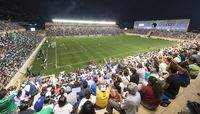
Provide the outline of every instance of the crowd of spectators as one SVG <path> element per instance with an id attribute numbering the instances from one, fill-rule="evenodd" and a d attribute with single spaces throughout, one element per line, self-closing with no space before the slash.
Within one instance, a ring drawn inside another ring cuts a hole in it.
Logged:
<path id="1" fill-rule="evenodd" d="M 140 106 L 140 104 L 150 110 L 156 110 L 159 105 L 166 107 L 170 104 L 169 99 L 175 99 L 181 86 L 186 87 L 190 84 L 190 79 L 194 79 L 198 76 L 200 63 L 200 45 L 197 43 L 187 43 L 181 44 L 172 47 L 160 49 L 156 51 L 150 51 L 146 53 L 128 57 L 122 60 L 113 61 L 109 59 L 109 62 L 105 60 L 106 64 L 104 65 L 96 65 L 92 63 L 86 68 L 79 71 L 60 75 L 55 78 L 51 77 L 41 81 L 40 74 L 30 75 L 28 81 L 21 84 L 18 80 L 17 87 L 12 87 L 7 90 L 3 88 L 0 89 L 0 113 L 5 114 L 15 113 L 24 114 L 49 114 L 53 113 L 58 114 L 68 114 L 72 113 L 85 114 L 95 114 L 95 110 L 106 108 L 105 114 L 112 114 L 114 109 L 121 114 L 137 114 Z"/>
<path id="2" fill-rule="evenodd" d="M 196 38 L 196 40 L 200 40 L 200 34 L 198 34 Z"/>
<path id="3" fill-rule="evenodd" d="M 122 32 L 118 27 L 117 25 L 102 25 L 86 24 L 65 24 L 61 25 L 57 24 L 46 24 L 45 29 L 46 31 L 46 35 L 49 36 L 70 36 L 87 35 L 116 35 L 122 33 Z"/>
<path id="4" fill-rule="evenodd" d="M 153 31 L 152 36 L 167 37 L 173 38 L 184 39 L 195 39 L 197 37 L 198 33 L 185 32 L 181 31 Z"/>
<path id="5" fill-rule="evenodd" d="M 7 33 L 3 35 L 0 36 L 0 58 L 0 84 L 3 84 L 4 86 L 9 83 L 10 79 L 14 76 L 20 67 L 24 64 L 26 60 L 30 55 L 39 43 L 41 42 L 42 38 L 37 32 L 31 32 L 25 31 L 27 32 L 19 32 Z"/>
<path id="6" fill-rule="evenodd" d="M 169 31 L 163 30 L 143 29 L 130 29 L 132 30 L 128 30 L 125 32 L 131 33 L 144 35 L 155 36 L 170 38 L 185 39 L 195 39 L 197 37 L 198 33 L 187 32 L 181 31 Z"/>
<path id="7" fill-rule="evenodd" d="M 0 32 L 11 31 L 9 30 L 14 30 L 25 29 L 17 23 L 13 22 L 5 21 L 0 21 Z"/>

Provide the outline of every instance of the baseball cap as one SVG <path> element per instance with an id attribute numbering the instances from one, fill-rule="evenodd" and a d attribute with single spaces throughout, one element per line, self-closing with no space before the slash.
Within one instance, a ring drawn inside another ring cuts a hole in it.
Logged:
<path id="1" fill-rule="evenodd" d="M 101 91 L 105 92 L 106 90 L 106 85 L 101 85 L 100 88 L 101 86 Z"/>

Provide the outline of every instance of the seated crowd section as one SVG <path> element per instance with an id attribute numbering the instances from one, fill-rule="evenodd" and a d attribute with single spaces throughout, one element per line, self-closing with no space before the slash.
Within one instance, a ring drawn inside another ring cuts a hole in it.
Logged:
<path id="1" fill-rule="evenodd" d="M 98 109 L 106 109 L 105 114 L 112 114 L 114 109 L 121 114 L 137 114 L 141 105 L 150 110 L 156 110 L 159 105 L 166 107 L 170 104 L 170 99 L 175 99 L 179 92 L 181 86 L 186 88 L 190 83 L 190 79 L 195 79 L 198 75 L 200 67 L 200 45 L 196 42 L 194 43 L 186 43 L 167 48 L 163 48 L 156 51 L 150 51 L 144 54 L 140 54 L 128 57 L 122 60 L 112 61 L 113 60 L 107 61 L 105 65 L 96 65 L 93 63 L 89 64 L 85 69 L 81 69 L 76 72 L 67 73 L 54 78 L 52 77 L 42 80 L 39 73 L 30 75 L 27 82 L 20 83 L 17 79 L 16 85 L 7 89 L 3 88 L 0 88 L 0 114 L 6 114 L 16 113 L 21 114 L 69 114 L 73 113 L 84 114 L 95 114 Z"/>
<path id="2" fill-rule="evenodd" d="M 16 23 L 15 22 L 3 21 L 0 20 L 0 32 L 8 31 L 13 30 L 25 29 L 23 27 Z"/>
<path id="3" fill-rule="evenodd" d="M 16 32 L 8 33 L 0 35 L 0 85 L 6 86 L 9 82 L 11 78 L 15 75 L 29 57 L 30 55 L 38 45 L 41 41 L 44 38 L 36 32 L 25 31 L 23 32 Z"/>
<path id="4" fill-rule="evenodd" d="M 133 29 L 129 30 L 124 32 L 126 32 L 135 34 L 148 35 L 148 33 L 152 32 L 151 33 L 150 37 L 151 36 L 155 36 L 162 37 L 170 38 L 185 39 L 195 39 L 198 35 L 198 33 L 187 32 L 181 31 L 171 31 L 161 30 L 145 29 Z"/>
<path id="5" fill-rule="evenodd" d="M 46 23 L 45 28 L 46 32 L 46 36 L 70 36 L 87 35 L 117 35 L 121 33 L 123 32 L 118 28 L 118 26 L 116 25 L 110 25 L 94 24 L 73 24 L 67 23 L 69 24 L 63 23 Z"/>
<path id="6" fill-rule="evenodd" d="M 110 58 L 109 62 L 105 60 L 106 64 L 98 65 L 92 62 L 85 68 L 75 72 L 65 73 L 55 77 L 51 77 L 43 79 L 42 78 L 38 70 L 38 74 L 31 74 L 28 76 L 28 80 L 22 83 L 20 80 L 16 80 L 16 85 L 5 89 L 5 86 L 16 73 L 33 51 L 36 48 L 43 38 L 38 32 L 31 32 L 25 31 L 23 32 L 13 32 L 0 35 L 0 114 L 71 114 L 95 114 L 97 110 L 106 109 L 105 114 L 112 114 L 114 109 L 120 114 L 138 114 L 141 105 L 147 109 L 155 111 L 160 106 L 166 107 L 170 105 L 170 101 L 177 98 L 176 97 L 179 93 L 180 87 L 188 87 L 191 79 L 195 79 L 198 75 L 200 68 L 200 44 L 197 42 L 190 42 L 176 45 L 176 46 L 160 49 L 156 51 L 150 51 L 146 53 L 130 56 L 121 60 L 113 61 Z M 45 26 L 46 32 L 46 36 L 65 36 L 88 35 L 117 35 L 123 32 L 115 25 L 75 24 L 71 24 L 47 23 Z M 173 31 L 161 31 L 155 30 L 151 31 L 147 30 L 135 30 L 129 30 L 131 33 L 148 35 L 150 31 L 152 36 L 169 37 L 183 39 L 194 39 L 198 34 Z M 6 22 L 0 25 L 0 30 L 7 31 L 14 29 L 20 29 L 17 24 Z"/>

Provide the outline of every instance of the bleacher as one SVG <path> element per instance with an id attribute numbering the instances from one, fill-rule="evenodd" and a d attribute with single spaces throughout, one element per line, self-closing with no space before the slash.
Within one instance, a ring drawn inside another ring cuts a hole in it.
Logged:
<path id="1" fill-rule="evenodd" d="M 116 25 L 97 24 L 79 24 L 63 23 L 47 23 L 45 24 L 46 36 L 52 37 L 50 36 L 73 36 L 90 35 L 117 35 L 122 33 L 121 29 Z"/>
<path id="2" fill-rule="evenodd" d="M 0 34 L 2 32 L 6 32 L 14 30 L 17 30 L 24 29 L 25 31 L 24 27 L 23 27 L 17 23 L 8 21 L 1 21 L 0 19 Z"/>
<path id="3" fill-rule="evenodd" d="M 44 38 L 36 32 L 30 32 L 26 31 L 28 32 L 13 32 L 4 34 L 0 36 L 0 40 L 1 42 L 0 47 L 1 51 L 0 58 L 0 72 L 1 76 L 0 79 L 0 84 L 6 86 L 9 82 L 15 75 L 25 62 L 29 57 L 30 55 L 38 45 L 41 41 Z"/>
<path id="4" fill-rule="evenodd" d="M 199 74 L 197 78 L 193 80 L 194 79 L 189 80 L 191 81 L 191 84 L 187 87 L 186 88 L 182 87 L 180 88 L 179 93 L 174 100 L 170 100 L 171 102 L 168 107 L 164 107 L 160 106 L 154 111 L 149 110 L 145 108 L 141 105 L 140 105 L 138 114 L 178 114 L 178 112 L 180 112 L 185 106 L 186 108 L 187 102 L 188 100 L 193 101 L 200 102 L 200 96 L 199 96 L 196 94 L 200 92 L 200 82 L 199 84 L 200 80 L 200 71 Z M 97 114 L 102 114 L 107 111 L 105 110 L 107 109 L 102 109 L 100 110 L 96 110 Z M 120 114 L 115 110 L 114 110 L 114 114 Z"/>
<path id="5" fill-rule="evenodd" d="M 38 35 L 37 33 L 35 34 L 31 32 L 25 32 L 17 33 L 19 32 L 15 32 L 13 33 L 9 33 L 5 36 L 2 36 L 1 40 L 5 42 L 2 42 L 7 45 L 5 46 L 11 47 L 12 47 L 11 50 L 6 50 L 5 52 L 1 50 L 1 54 L 7 54 L 7 52 L 9 56 L 7 56 L 3 57 L 3 60 L 6 59 L 6 61 L 7 62 L 10 58 L 15 62 L 20 62 L 20 64 L 16 66 L 13 66 L 18 68 L 21 67 L 25 60 L 29 57 L 31 53 L 37 46 L 41 41 L 42 40 L 42 36 Z M 171 104 L 167 107 L 158 106 L 157 110 L 153 111 L 148 110 L 141 105 L 140 106 L 138 114 L 176 114 L 183 109 L 183 107 L 187 105 L 187 100 L 196 101 L 200 101 L 200 96 L 197 95 L 198 92 L 200 92 L 200 82 L 199 84 L 200 78 L 200 72 L 199 75 L 195 80 L 191 79 L 191 82 L 189 86 L 185 88 L 181 87 L 178 94 L 174 100 L 170 100 Z M 56 36 L 62 32 L 64 33 L 60 35 L 82 35 L 89 34 L 87 35 L 94 34 L 106 34 L 110 33 L 112 34 L 116 34 L 115 29 L 114 28 L 114 32 L 110 31 L 105 31 L 104 29 L 108 30 L 113 28 L 106 27 L 102 28 L 101 27 L 102 31 L 98 29 L 95 29 L 96 27 L 87 26 L 87 28 L 83 28 L 87 31 L 82 31 L 82 26 L 80 30 L 79 27 L 73 25 L 73 27 L 68 25 L 65 27 L 59 25 L 58 28 L 53 25 L 48 25 L 49 30 L 50 34 L 48 35 L 52 36 L 56 35 Z M 198 34 L 188 33 L 175 33 L 177 32 L 170 33 L 163 31 L 165 32 L 158 33 L 156 33 L 160 31 L 153 31 L 152 34 L 153 35 L 164 37 L 171 37 L 171 36 L 180 38 L 181 39 L 190 38 L 188 39 L 193 39 L 193 37 Z M 149 35 L 147 34 L 152 31 L 141 30 L 137 30 L 133 33 Z M 107 111 L 104 109 L 100 109 L 102 110 L 96 110 L 96 114 L 102 114 Z M 6 67 L 10 68 L 10 66 L 15 65 L 17 64 L 13 63 L 12 64 L 13 61 L 11 61 L 11 65 L 10 62 Z M 18 53 L 19 51 L 20 53 L 22 48 L 22 55 Z M 22 61 L 21 61 L 16 57 L 22 58 Z M 6 65 L 8 64 L 6 62 L 1 65 Z M 35 97 L 37 98 L 41 95 L 38 93 L 39 94 Z M 120 114 L 116 111 L 114 111 L 115 114 Z M 68 32 L 74 30 L 76 28 L 75 32 Z M 8 82 L 7 78 L 4 83 Z M 178 34 L 181 34 L 185 37 L 183 37 Z M 101 32 L 97 33 L 96 30 Z M 10 55 L 14 55 L 14 58 L 13 56 L 11 57 L 10 56 Z M 54 32 L 58 30 L 60 31 L 58 32 Z M 15 71 L 12 68 L 11 71 Z M 9 59 L 5 57 L 10 57 Z M 117 32 L 119 30 L 117 29 L 116 29 Z M 2 61 L 0 62 L 5 62 L 5 61 Z M 62 81 L 59 82 L 62 83 Z M 185 34 L 186 36 L 183 35 Z M 37 37 L 38 39 L 35 38 Z M 16 56 L 15 53 L 17 54 Z M 33 110 L 33 105 L 32 108 Z"/>
<path id="6" fill-rule="evenodd" d="M 172 31 L 160 30 L 144 29 L 130 29 L 132 30 L 128 30 L 124 32 L 131 33 L 132 33 L 136 35 L 144 35 L 149 37 L 153 36 L 160 37 L 170 38 L 179 39 L 193 39 L 197 38 L 198 34 L 198 33 L 187 32 L 181 31 Z"/>

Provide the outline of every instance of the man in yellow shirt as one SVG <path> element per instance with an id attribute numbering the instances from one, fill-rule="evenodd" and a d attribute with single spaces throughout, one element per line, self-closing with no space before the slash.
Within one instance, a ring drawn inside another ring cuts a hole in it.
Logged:
<path id="1" fill-rule="evenodd" d="M 110 93 L 110 89 L 106 86 L 108 85 L 102 84 L 98 86 L 97 85 L 96 92 L 96 106 L 98 106 L 100 108 L 105 108 L 107 106 Z"/>

